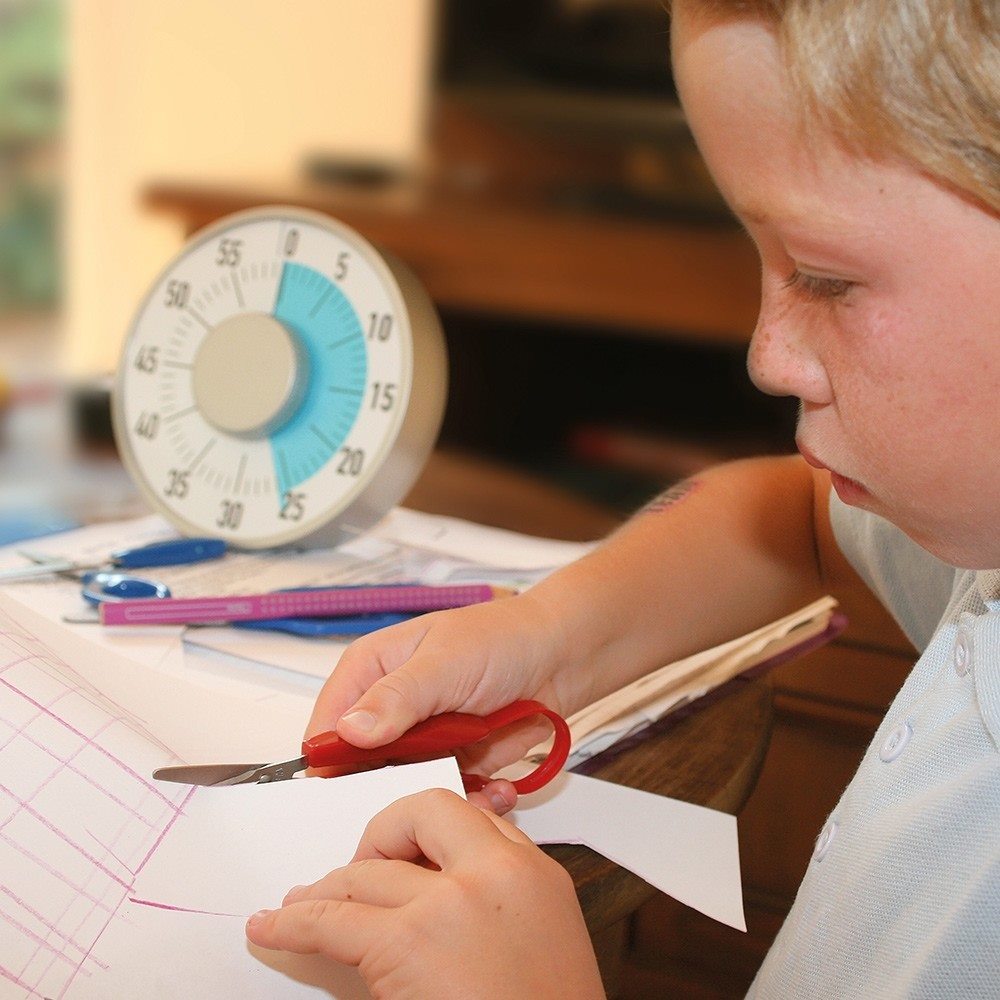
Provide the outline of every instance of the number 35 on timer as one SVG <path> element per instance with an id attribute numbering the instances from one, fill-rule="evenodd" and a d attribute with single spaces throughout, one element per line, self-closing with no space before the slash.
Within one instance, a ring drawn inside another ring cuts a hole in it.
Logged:
<path id="1" fill-rule="evenodd" d="M 221 536 L 234 546 L 253 549 L 289 544 L 333 545 L 368 528 L 403 497 L 419 473 L 437 437 L 446 398 L 447 366 L 440 326 L 430 299 L 406 267 L 378 251 L 347 226 L 318 213 L 276 206 L 234 214 L 199 232 L 165 268 L 140 306 L 125 341 L 112 397 L 113 426 L 121 458 L 146 499 L 184 534 Z"/>

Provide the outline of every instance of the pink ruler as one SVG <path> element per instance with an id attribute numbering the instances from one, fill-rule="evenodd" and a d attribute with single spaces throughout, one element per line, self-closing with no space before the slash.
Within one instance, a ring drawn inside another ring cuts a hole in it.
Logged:
<path id="1" fill-rule="evenodd" d="M 99 611 L 102 624 L 108 625 L 185 624 L 258 620 L 299 617 L 332 617 L 385 612 L 416 613 L 464 606 L 487 601 L 510 592 L 501 588 L 479 584 L 441 586 L 415 585 L 370 586 L 271 592 L 258 595 L 128 600 L 101 603 Z"/>

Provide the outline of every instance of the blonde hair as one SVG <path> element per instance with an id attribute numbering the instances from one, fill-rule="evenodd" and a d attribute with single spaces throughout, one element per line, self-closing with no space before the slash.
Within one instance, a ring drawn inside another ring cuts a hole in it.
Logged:
<path id="1" fill-rule="evenodd" d="M 1000 4 L 995 0 L 696 0 L 693 5 L 717 16 L 762 16 L 774 22 L 789 71 L 807 119 L 829 128 L 843 141 L 870 154 L 895 154 L 1000 214 Z"/>

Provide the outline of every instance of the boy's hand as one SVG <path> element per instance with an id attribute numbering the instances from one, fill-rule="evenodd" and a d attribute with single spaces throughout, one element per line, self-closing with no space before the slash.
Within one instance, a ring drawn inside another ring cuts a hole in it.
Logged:
<path id="1" fill-rule="evenodd" d="M 399 800 L 371 820 L 351 864 L 334 871 L 315 884 L 291 890 L 279 910 L 257 913 L 247 922 L 248 939 L 262 947 L 302 953 L 321 953 L 336 961 L 358 967 L 374 996 L 482 997 L 491 1000 L 561 997 L 587 1000 L 604 996 L 596 961 L 568 873 L 508 822 L 476 809 L 449 791 L 433 790 Z"/>
<path id="2" fill-rule="evenodd" d="M 551 676 L 557 657 L 565 647 L 556 624 L 528 593 L 456 610 L 428 614 L 360 638 L 347 649 L 319 695 L 306 731 L 306 737 L 335 728 L 341 737 L 360 747 L 378 746 L 395 739 L 418 722 L 441 712 L 458 711 L 484 715 L 521 698 L 533 698 L 564 714 L 569 698 L 559 691 Z M 458 756 L 464 770 L 487 775 L 521 758 L 526 751 L 552 733 L 550 725 L 543 719 L 530 719 L 506 729 L 500 736 L 471 747 Z M 513 805 L 516 797 L 509 783 L 503 783 L 475 800 L 501 812 Z"/>

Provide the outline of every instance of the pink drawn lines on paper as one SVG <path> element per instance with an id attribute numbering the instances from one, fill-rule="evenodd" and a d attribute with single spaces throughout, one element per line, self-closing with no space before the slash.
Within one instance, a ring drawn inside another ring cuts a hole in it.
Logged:
<path id="1" fill-rule="evenodd" d="M 95 694 L 57 655 L 0 610 L 0 722 L 5 736 L 0 748 L 0 803 L 14 809 L 0 824 L 0 850 L 8 857 L 0 868 L 0 920 L 7 930 L 0 936 L 0 994 L 7 996 L 3 982 L 23 991 L 19 996 L 63 998 L 77 977 L 107 968 L 93 952 L 101 936 L 130 895 L 134 881 L 182 811 L 194 790 L 179 785 L 175 802 L 129 764 L 116 749 L 138 739 L 127 714 Z M 80 755 L 92 751 L 111 764 L 110 776 L 89 775 Z M 54 769 L 34 774 L 23 774 L 23 760 L 48 760 Z M 96 816 L 104 823 L 103 840 L 85 825 Z M 62 752 L 48 745 L 55 724 Z M 36 888 L 42 884 L 63 889 L 49 893 Z"/>
<path id="2" fill-rule="evenodd" d="M 129 897 L 129 902 L 140 905 L 171 911 L 213 916 L 221 916 L 245 919 L 247 915 L 190 908 L 133 897 Z"/>

